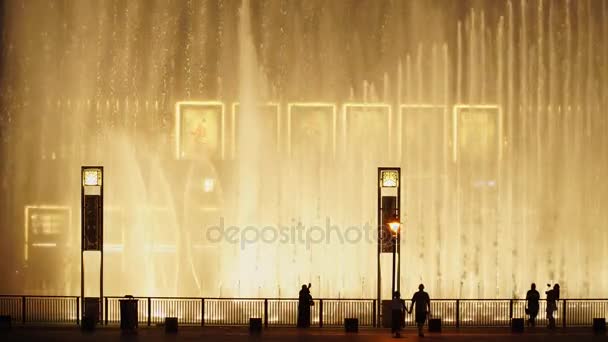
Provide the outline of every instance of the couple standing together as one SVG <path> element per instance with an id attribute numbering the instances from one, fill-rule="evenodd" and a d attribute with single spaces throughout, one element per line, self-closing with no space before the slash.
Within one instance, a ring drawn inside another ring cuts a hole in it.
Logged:
<path id="1" fill-rule="evenodd" d="M 538 314 L 540 305 L 539 306 L 540 297 L 540 293 L 536 290 L 536 286 L 533 282 L 531 285 L 531 289 L 527 292 L 526 297 L 527 306 L 525 310 L 527 315 L 529 316 L 528 323 L 529 326 L 535 326 L 535 320 Z M 555 284 L 552 288 L 545 292 L 547 296 L 546 315 L 547 313 L 548 327 L 551 329 L 555 329 L 556 325 L 555 322 L 554 313 L 557 309 L 557 300 L 559 300 L 560 289 L 559 284 Z M 550 287 L 549 283 L 547 287 Z"/>
<path id="2" fill-rule="evenodd" d="M 418 329 L 418 334 L 420 337 L 424 337 L 423 328 L 424 324 L 428 316 L 430 316 L 430 297 L 424 290 L 424 285 L 420 284 L 418 288 L 419 290 L 413 296 L 409 311 L 404 301 L 400 297 L 400 293 L 397 291 L 394 292 L 391 304 L 392 318 L 392 333 L 396 337 L 400 337 L 401 328 L 405 326 L 405 312 L 411 313 L 415 304 L 415 318 Z"/>

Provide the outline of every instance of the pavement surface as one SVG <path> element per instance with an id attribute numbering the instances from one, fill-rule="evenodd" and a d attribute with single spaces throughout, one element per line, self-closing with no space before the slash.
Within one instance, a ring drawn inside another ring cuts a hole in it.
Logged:
<path id="1" fill-rule="evenodd" d="M 219 342 L 244 341 L 329 341 L 333 342 L 348 341 L 372 341 L 376 342 L 387 341 L 547 341 L 555 342 L 564 341 L 582 342 L 587 341 L 608 341 L 608 335 L 596 335 L 589 329 L 563 329 L 552 332 L 542 328 L 520 334 L 511 333 L 508 328 L 445 330 L 441 333 L 426 333 L 424 337 L 418 337 L 416 330 L 406 329 L 399 339 L 392 338 L 388 330 L 374 329 L 364 329 L 356 333 L 346 333 L 342 330 L 330 328 L 301 330 L 293 328 L 268 328 L 258 335 L 251 335 L 246 327 L 180 327 L 178 334 L 166 334 L 163 327 L 150 327 L 142 328 L 133 334 L 124 334 L 116 327 L 107 327 L 99 328 L 93 332 L 84 332 L 76 327 L 14 327 L 8 331 L 0 331 L 0 342 L 19 341 L 83 341 L 100 342 L 123 341 L 165 341 L 169 342 L 186 341 L 215 341 Z"/>

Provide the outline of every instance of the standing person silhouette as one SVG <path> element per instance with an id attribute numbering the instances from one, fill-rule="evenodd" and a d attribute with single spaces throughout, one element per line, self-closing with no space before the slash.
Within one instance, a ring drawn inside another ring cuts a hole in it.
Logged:
<path id="1" fill-rule="evenodd" d="M 527 304 L 526 313 L 529 317 L 528 321 L 528 325 L 534 327 L 535 325 L 535 320 L 538 314 L 539 310 L 539 305 L 540 295 L 536 288 L 535 282 L 531 284 L 531 290 L 527 291 L 526 298 Z"/>
<path id="2" fill-rule="evenodd" d="M 298 309 L 297 328 L 309 328 L 311 323 L 311 312 L 310 308 L 314 303 L 310 291 L 311 284 L 309 282 L 308 286 L 303 285 L 299 293 L 298 305 Z"/>
<path id="3" fill-rule="evenodd" d="M 416 305 L 415 314 L 415 319 L 417 324 L 418 330 L 418 334 L 420 337 L 424 337 L 423 328 L 425 322 L 428 314 L 430 317 L 430 298 L 428 293 L 424 292 L 424 285 L 420 284 L 418 288 L 420 290 L 413 295 L 412 302 L 410 308 L 409 313 L 411 313 L 415 304 Z"/>
<path id="4" fill-rule="evenodd" d="M 557 301 L 559 298 L 560 287 L 559 284 L 555 284 L 552 289 L 546 291 L 547 299 L 547 306 L 546 308 L 547 318 L 549 322 L 548 329 L 556 329 L 555 319 L 553 315 L 557 308 Z M 550 284 L 547 285 L 550 287 Z"/>
<path id="5" fill-rule="evenodd" d="M 405 312 L 407 310 L 405 304 L 404 300 L 401 299 L 399 291 L 395 291 L 393 294 L 393 298 L 391 302 L 391 332 L 396 338 L 400 337 L 401 330 Z"/>

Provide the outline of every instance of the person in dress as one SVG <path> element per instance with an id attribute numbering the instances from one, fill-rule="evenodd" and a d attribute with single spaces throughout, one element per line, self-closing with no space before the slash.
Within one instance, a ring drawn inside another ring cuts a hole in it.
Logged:
<path id="1" fill-rule="evenodd" d="M 311 307 L 314 303 L 310 291 L 311 284 L 309 282 L 308 286 L 303 285 L 299 293 L 298 305 L 298 309 L 297 328 L 309 328 L 311 324 Z"/>
<path id="2" fill-rule="evenodd" d="M 535 325 L 535 320 L 539 311 L 539 307 L 540 293 L 536 290 L 536 286 L 533 282 L 531 285 L 531 290 L 527 291 L 526 298 L 527 304 L 526 313 L 529 317 L 528 321 L 528 325 L 534 327 Z"/>
<path id="3" fill-rule="evenodd" d="M 401 299 L 399 291 L 394 291 L 391 303 L 391 332 L 395 338 L 400 337 L 401 330 L 404 319 L 404 314 L 406 310 L 405 301 Z"/>

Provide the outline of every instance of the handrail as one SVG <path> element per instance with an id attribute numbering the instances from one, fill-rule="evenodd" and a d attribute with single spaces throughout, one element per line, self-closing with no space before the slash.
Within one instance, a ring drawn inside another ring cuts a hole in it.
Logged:
<path id="1" fill-rule="evenodd" d="M 80 298 L 80 296 L 76 296 L 58 295 L 21 295 L 11 294 L 3 295 L 5 294 L 0 294 L 0 298 L 6 297 L 13 298 L 20 298 L 24 297 L 31 298 L 74 298 Z"/>
<path id="2" fill-rule="evenodd" d="M 133 295 L 132 298 L 136 299 L 141 298 L 164 299 L 176 299 L 199 300 L 203 298 L 207 300 L 280 300 L 290 301 L 297 300 L 299 299 L 296 297 L 291 298 L 287 297 L 207 297 L 182 297 L 160 296 L 139 296 Z M 431 301 L 491 301 L 526 301 L 525 298 L 431 298 Z M 328 300 L 351 301 L 369 301 L 378 300 L 375 298 L 342 298 L 320 297 L 316 297 L 315 300 Z M 606 298 L 561 298 L 558 300 L 579 301 L 607 301 L 608 297 Z M 75 298 L 79 298 L 79 296 L 65 296 L 25 295 L 27 297 L 52 297 Z M 104 296 L 104 298 L 115 299 L 125 299 L 125 296 L 113 296 Z M 24 295 L 0 295 L 0 297 L 8 297 L 12 296 L 17 297 L 21 297 Z M 542 301 L 547 300 L 542 298 L 540 300 Z M 406 297 L 405 299 L 406 303 L 408 300 Z"/>
<path id="3" fill-rule="evenodd" d="M 246 325 L 249 318 L 255 315 L 262 318 L 265 326 L 294 326 L 298 308 L 297 298 L 166 297 L 134 296 L 132 298 L 140 300 L 138 322 L 150 325 L 157 323 L 165 317 L 171 315 L 176 315 L 182 324 L 192 324 L 201 326 L 216 325 Z M 526 300 L 518 298 L 512 299 L 475 299 L 471 298 L 459 299 L 440 298 L 430 300 L 434 317 L 442 318 L 447 326 L 456 327 L 495 326 L 508 326 L 513 318 L 520 318 L 526 316 L 524 312 Z M 81 307 L 81 296 L 12 295 L 0 295 L 0 314 L 12 316 L 15 322 L 28 323 L 34 322 L 55 323 L 80 322 L 83 311 Z M 376 299 L 366 298 L 317 298 L 313 300 L 318 304 L 311 312 L 313 325 L 320 327 L 341 325 L 344 318 L 359 317 L 361 326 L 378 327 L 382 325 L 382 321 L 378 321 L 377 303 Z M 593 318 L 605 316 L 608 311 L 608 298 L 582 298 L 578 299 L 565 298 L 558 300 L 558 309 L 555 313 L 556 320 L 564 327 L 590 325 Z M 112 296 L 104 296 L 100 303 L 104 308 L 100 322 L 107 325 L 117 323 L 120 318 L 118 300 L 128 297 Z M 413 325 L 412 317 L 407 315 L 406 324 Z M 547 300 L 541 299 L 541 312 Z M 539 322 L 544 321 L 545 317 L 539 317 Z"/>
<path id="4" fill-rule="evenodd" d="M 286 297 L 280 297 L 282 298 L 274 297 L 181 297 L 159 296 L 138 296 L 134 295 L 131 297 L 135 299 L 142 298 L 164 299 L 187 300 L 199 300 L 203 298 L 207 300 L 262 300 L 285 301 L 289 301 L 298 300 L 297 296 L 292 298 Z M 319 298 L 315 298 L 313 299 L 322 300 L 361 301 L 371 301 L 377 299 L 371 298 L 335 298 L 321 297 Z M 123 296 L 104 296 L 104 298 L 115 299 L 124 299 L 128 297 Z"/>

